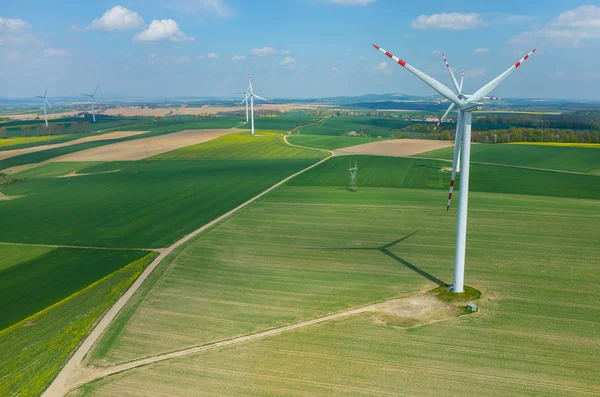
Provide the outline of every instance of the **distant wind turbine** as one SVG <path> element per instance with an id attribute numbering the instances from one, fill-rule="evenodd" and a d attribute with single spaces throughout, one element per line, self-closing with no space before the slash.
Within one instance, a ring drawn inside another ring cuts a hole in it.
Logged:
<path id="1" fill-rule="evenodd" d="M 253 88 L 250 73 L 248 73 L 248 77 L 249 85 L 247 91 L 241 92 L 246 95 L 245 99 L 239 104 L 246 102 L 247 120 L 248 122 L 248 99 L 250 102 L 250 107 L 251 129 L 252 135 L 256 134 L 255 133 L 254 122 L 254 98 L 256 98 L 270 103 L 270 101 L 257 95 L 253 93 Z"/>
<path id="2" fill-rule="evenodd" d="M 477 109 L 482 109 L 488 94 L 535 52 L 535 48 L 504 72 L 471 95 L 464 95 L 452 71 L 448 66 L 456 93 L 446 86 L 408 63 L 376 45 L 372 45 L 378 50 L 423 81 L 446 99 L 452 102 L 450 108 L 458 107 L 457 129 L 453 163 L 453 179 L 455 174 L 459 151 L 461 152 L 462 160 L 461 186 L 459 198 L 458 219 L 456 238 L 456 249 L 454 267 L 454 280 L 452 288 L 453 293 L 464 293 L 464 276 L 468 204 L 471 136 L 472 112 Z M 454 188 L 452 178 L 450 189 Z M 451 198 L 451 190 L 449 196 Z"/>
<path id="3" fill-rule="evenodd" d="M 95 95 L 99 86 L 98 84 L 97 86 L 93 93 L 91 94 L 81 94 L 81 95 L 89 97 L 93 100 L 92 104 L 92 108 L 93 122 L 95 122 L 95 104 L 97 104 L 97 102 L 95 99 Z"/>
<path id="4" fill-rule="evenodd" d="M 42 99 L 43 109 L 44 109 L 45 125 L 47 129 L 48 125 L 47 110 L 46 106 L 47 104 L 49 110 L 51 107 L 49 103 L 46 98 L 47 96 L 48 87 L 44 95 L 42 96 L 34 96 L 41 99 Z"/>

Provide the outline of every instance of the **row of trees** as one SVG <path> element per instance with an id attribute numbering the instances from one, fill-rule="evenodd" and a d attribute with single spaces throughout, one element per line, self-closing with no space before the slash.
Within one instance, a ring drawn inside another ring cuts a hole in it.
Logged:
<path id="1" fill-rule="evenodd" d="M 520 142 L 551 142 L 574 143 L 600 143 L 600 131 L 588 131 L 565 129 L 556 129 L 524 128 L 514 127 L 509 129 L 503 130 L 472 131 L 472 141 L 480 143 L 497 143 Z M 423 139 L 453 140 L 455 136 L 455 131 L 443 130 L 439 132 L 427 132 L 420 135 Z"/>

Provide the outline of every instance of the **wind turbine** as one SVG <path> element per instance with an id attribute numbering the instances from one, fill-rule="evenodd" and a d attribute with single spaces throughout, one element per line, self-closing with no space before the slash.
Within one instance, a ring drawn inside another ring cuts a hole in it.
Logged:
<path id="1" fill-rule="evenodd" d="M 248 109 L 247 106 L 248 100 L 250 100 L 251 126 L 251 131 L 253 136 L 255 134 L 254 121 L 254 98 L 256 98 L 270 103 L 270 101 L 257 95 L 253 93 L 252 81 L 251 78 L 250 73 L 248 73 L 248 77 L 249 85 L 247 91 L 244 91 L 246 98 L 240 103 L 246 102 L 246 109 Z"/>
<path id="2" fill-rule="evenodd" d="M 242 105 L 240 104 L 245 103 L 246 113 L 246 124 L 249 120 L 248 111 L 248 101 L 249 95 L 248 91 L 245 91 L 241 92 L 237 92 L 233 94 L 245 94 L 245 99 L 240 102 L 237 106 Z"/>
<path id="3" fill-rule="evenodd" d="M 98 103 L 97 102 L 95 99 L 95 95 L 99 86 L 100 85 L 98 85 L 92 94 L 81 94 L 81 95 L 90 97 L 93 101 L 92 104 L 92 108 L 93 122 L 95 122 L 95 110 L 94 105 Z"/>
<path id="4" fill-rule="evenodd" d="M 47 111 L 46 105 L 47 103 L 49 110 L 51 107 L 49 103 L 46 98 L 48 89 L 48 87 L 44 95 L 42 96 L 34 96 L 41 99 L 42 99 L 43 109 L 44 109 L 45 123 L 46 128 L 48 128 L 48 124 Z"/>
<path id="5" fill-rule="evenodd" d="M 458 106 L 457 130 L 453 162 L 453 178 L 455 173 L 459 150 L 461 151 L 462 161 L 461 185 L 458 210 L 458 220 L 456 236 L 456 247 L 454 267 L 454 279 L 452 290 L 455 294 L 464 292 L 464 274 L 466 239 L 469 183 L 471 134 L 472 114 L 474 110 L 483 108 L 483 101 L 490 92 L 495 88 L 510 74 L 515 70 L 537 50 L 535 48 L 500 75 L 489 82 L 471 95 L 464 95 L 452 71 L 448 66 L 456 93 L 443 84 L 385 50 L 376 45 L 372 45 L 380 51 L 420 79 L 449 101 L 452 102 L 451 107 Z M 453 187 L 453 179 L 450 186 Z"/>

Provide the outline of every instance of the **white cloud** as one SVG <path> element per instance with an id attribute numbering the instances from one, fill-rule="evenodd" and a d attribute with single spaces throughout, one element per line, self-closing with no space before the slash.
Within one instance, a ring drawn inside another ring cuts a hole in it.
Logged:
<path id="1" fill-rule="evenodd" d="M 21 45 L 30 42 L 34 40 L 34 36 L 28 32 L 31 26 L 28 23 L 21 19 L 15 18 L 8 18 L 0 17 L 0 45 L 9 44 Z"/>
<path id="2" fill-rule="evenodd" d="M 364 61 L 367 59 L 363 56 L 360 56 L 358 59 L 358 61 Z"/>
<path id="3" fill-rule="evenodd" d="M 232 60 L 235 61 L 241 61 L 246 60 L 246 56 L 240 55 L 236 55 L 232 57 Z"/>
<path id="4" fill-rule="evenodd" d="M 16 18 L 8 18 L 0 17 L 0 35 L 7 33 L 19 33 L 23 32 L 31 26 L 23 20 Z"/>
<path id="5" fill-rule="evenodd" d="M 439 55 L 442 53 L 438 50 L 433 50 L 432 53 L 432 55 Z"/>
<path id="6" fill-rule="evenodd" d="M 176 21 L 169 19 L 163 19 L 161 20 L 153 20 L 148 27 L 148 28 L 134 36 L 134 41 L 155 41 L 166 40 L 175 42 L 192 41 L 195 39 L 187 35 L 181 31 Z"/>
<path id="7" fill-rule="evenodd" d="M 269 47 L 265 47 L 261 48 L 254 48 L 249 52 L 253 55 L 258 56 L 264 56 L 277 54 L 277 50 L 275 48 Z"/>
<path id="8" fill-rule="evenodd" d="M 486 75 L 487 74 L 487 70 L 483 68 L 473 68 L 465 70 L 465 76 L 472 77 L 482 77 Z"/>
<path id="9" fill-rule="evenodd" d="M 198 59 L 219 59 L 220 57 L 220 55 L 214 52 L 211 52 L 206 55 L 204 55 L 198 56 Z"/>
<path id="10" fill-rule="evenodd" d="M 489 53 L 491 50 L 488 48 L 477 48 L 473 51 L 476 53 L 480 54 Z"/>
<path id="11" fill-rule="evenodd" d="M 424 30 L 437 30 L 441 29 L 452 30 L 464 30 L 480 28 L 489 25 L 476 13 L 461 13 L 453 12 L 451 13 L 434 14 L 429 16 L 425 15 L 421 15 L 411 22 L 411 26 L 413 29 Z"/>
<path id="12" fill-rule="evenodd" d="M 49 49 L 45 49 L 44 52 L 47 55 L 45 56 L 56 57 L 61 56 L 65 56 L 69 53 L 65 50 L 61 50 L 52 48 L 47 48 Z"/>
<path id="13" fill-rule="evenodd" d="M 294 58 L 287 56 L 284 60 L 280 61 L 280 65 L 289 68 L 294 68 L 296 65 L 296 61 Z"/>
<path id="14" fill-rule="evenodd" d="M 173 62 L 179 64 L 188 63 L 192 61 L 191 57 L 187 56 L 181 56 L 173 58 Z"/>
<path id="15" fill-rule="evenodd" d="M 521 33 L 511 38 L 508 43 L 519 45 L 535 45 L 542 41 L 546 46 L 565 47 L 577 47 L 587 40 L 600 39 L 600 7 L 593 5 L 585 5 L 562 13 L 556 18 L 545 25 L 538 29 Z"/>
<path id="16" fill-rule="evenodd" d="M 280 54 L 287 55 L 291 54 L 291 50 L 284 50 L 280 52 L 282 53 Z"/>
<path id="17" fill-rule="evenodd" d="M 230 6 L 229 6 L 225 0 L 166 0 L 164 3 L 167 8 L 185 12 L 186 13 L 197 13 L 212 14 L 224 18 L 232 16 L 235 14 L 235 10 Z"/>
<path id="18" fill-rule="evenodd" d="M 345 5 L 367 5 L 375 2 L 377 0 L 324 0 L 329 3 Z"/>
<path id="19" fill-rule="evenodd" d="M 387 62 L 381 62 L 375 67 L 375 71 L 379 73 L 387 74 L 391 74 L 392 72 L 392 71 L 389 67 L 389 63 Z"/>
<path id="20" fill-rule="evenodd" d="M 105 12 L 101 18 L 95 19 L 92 22 L 86 29 L 94 29 L 108 31 L 122 31 L 140 28 L 144 25 L 144 20 L 138 13 L 121 6 L 115 6 Z"/>

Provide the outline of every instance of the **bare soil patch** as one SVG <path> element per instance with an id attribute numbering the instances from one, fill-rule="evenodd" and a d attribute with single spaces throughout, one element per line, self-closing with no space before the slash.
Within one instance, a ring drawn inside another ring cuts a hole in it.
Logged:
<path id="1" fill-rule="evenodd" d="M 42 145 L 28 148 L 12 150 L 0 151 L 0 160 L 7 159 L 16 156 L 29 153 L 37 152 L 45 150 L 58 148 L 77 144 L 102 140 L 111 140 L 138 135 L 148 132 L 149 131 L 117 131 L 119 132 L 114 132 L 86 137 L 66 142 L 55 144 Z"/>
<path id="2" fill-rule="evenodd" d="M 397 299 L 388 301 L 372 306 L 371 310 L 374 316 L 374 322 L 379 325 L 385 326 L 386 325 L 406 327 L 411 327 L 455 317 L 461 314 L 457 306 L 443 302 L 434 296 L 429 295 L 418 296 L 401 299 Z"/>
<path id="3" fill-rule="evenodd" d="M 400 157 L 410 156 L 439 149 L 447 147 L 453 146 L 453 142 L 447 141 L 412 139 L 397 139 L 374 142 L 338 149 L 334 151 L 336 155 L 348 155 L 357 154 L 374 155 Z"/>
<path id="4" fill-rule="evenodd" d="M 151 137 L 116 143 L 86 150 L 70 154 L 56 158 L 52 161 L 70 162 L 89 161 L 118 161 L 139 160 L 184 147 L 201 143 L 238 131 L 235 129 L 216 129 L 214 130 L 185 130 L 170 134 Z"/>

